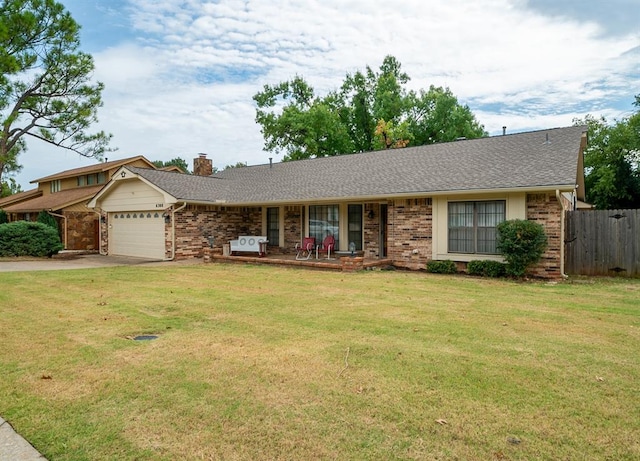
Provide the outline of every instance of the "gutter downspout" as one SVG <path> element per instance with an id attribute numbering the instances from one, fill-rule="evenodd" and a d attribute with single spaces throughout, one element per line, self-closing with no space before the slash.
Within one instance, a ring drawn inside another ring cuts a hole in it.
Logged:
<path id="1" fill-rule="evenodd" d="M 175 221 L 175 213 L 182 210 L 183 209 L 187 206 L 187 202 L 183 202 L 183 203 L 180 207 L 176 208 L 172 211 L 171 217 L 172 225 L 172 244 L 171 257 L 167 260 L 171 261 L 175 260 L 176 246 Z"/>
<path id="2" fill-rule="evenodd" d="M 58 217 L 63 219 L 64 223 L 64 249 L 67 250 L 68 233 L 67 226 L 67 217 L 63 215 L 55 213 L 51 210 L 47 210 L 47 213 L 53 216 Z"/>
<path id="3" fill-rule="evenodd" d="M 562 278 L 566 279 L 569 277 L 565 273 L 565 213 L 565 209 L 559 189 L 556 189 L 556 197 L 561 208 L 561 212 L 560 247 L 560 272 Z"/>

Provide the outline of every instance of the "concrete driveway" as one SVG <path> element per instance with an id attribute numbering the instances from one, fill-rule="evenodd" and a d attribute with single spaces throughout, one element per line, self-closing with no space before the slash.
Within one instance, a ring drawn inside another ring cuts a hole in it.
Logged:
<path id="1" fill-rule="evenodd" d="M 163 261 L 122 256 L 107 256 L 96 254 L 66 254 L 62 253 L 52 258 L 32 259 L 0 259 L 0 272 L 29 271 L 81 269 L 118 266 L 139 265 L 168 265 L 197 264 L 202 263 L 202 259 L 195 259 L 176 261 Z"/>

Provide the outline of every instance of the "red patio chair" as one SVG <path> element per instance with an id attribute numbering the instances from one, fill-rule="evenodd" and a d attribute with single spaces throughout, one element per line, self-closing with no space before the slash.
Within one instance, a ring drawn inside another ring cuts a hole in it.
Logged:
<path id="1" fill-rule="evenodd" d="M 315 237 L 304 237 L 302 244 L 296 242 L 295 248 L 296 252 L 296 260 L 309 260 L 315 247 Z"/>
<path id="2" fill-rule="evenodd" d="M 326 259 L 335 259 L 331 258 L 331 254 L 335 249 L 335 240 L 334 236 L 329 234 L 324 239 L 321 245 L 316 246 L 316 259 L 319 259 L 319 254 L 326 253 L 327 256 Z"/>

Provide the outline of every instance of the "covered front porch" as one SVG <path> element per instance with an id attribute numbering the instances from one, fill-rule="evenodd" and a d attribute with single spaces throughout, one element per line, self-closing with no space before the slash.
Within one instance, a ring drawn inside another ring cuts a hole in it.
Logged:
<path id="1" fill-rule="evenodd" d="M 205 256 L 206 249 L 209 260 L 226 261 L 240 261 L 339 270 L 354 265 L 360 270 L 372 267 L 383 267 L 392 265 L 399 268 L 422 269 L 431 255 L 431 229 L 432 213 L 431 198 L 367 201 L 359 203 L 337 203 L 333 205 L 294 205 L 239 207 L 189 204 L 173 212 L 170 221 L 166 226 L 167 249 L 175 245 L 175 259 Z M 331 253 L 335 260 L 315 259 L 315 255 L 307 261 L 296 261 L 296 245 L 301 245 L 306 238 L 314 237 L 314 248 L 323 243 L 324 238 L 329 235 L 335 236 L 335 245 Z M 234 241 L 245 239 L 248 243 L 251 239 L 268 241 L 266 248 L 268 258 L 260 258 L 258 253 L 227 252 L 223 250 Z M 355 260 L 349 262 L 351 242 L 355 248 Z"/>

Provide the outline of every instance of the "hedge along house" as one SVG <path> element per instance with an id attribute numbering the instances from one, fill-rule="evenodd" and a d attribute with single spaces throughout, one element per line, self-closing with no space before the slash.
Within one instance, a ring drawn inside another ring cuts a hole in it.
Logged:
<path id="1" fill-rule="evenodd" d="M 212 162 L 203 155 L 195 159 L 194 176 L 123 166 L 88 205 L 102 214 L 101 251 L 105 253 L 168 259 L 202 256 L 206 247 L 218 248 L 241 235 L 267 235 L 269 253 L 289 254 L 304 236 L 314 236 L 319 243 L 327 232 L 335 234 L 337 251 L 347 251 L 351 242 L 368 258 L 386 258 L 399 267 L 421 270 L 430 259 L 456 261 L 462 266 L 474 259 L 501 259 L 496 250 L 496 224 L 507 219 L 529 219 L 543 224 L 550 242 L 542 262 L 532 271 L 540 276 L 559 277 L 563 269 L 563 214 L 584 198 L 583 153 L 586 143 L 586 127 L 569 127 L 431 145 L 229 169 L 211 175 Z"/>
<path id="2" fill-rule="evenodd" d="M 142 156 L 128 158 L 100 163 L 63 171 L 30 182 L 37 183 L 37 187 L 31 190 L 10 196 L 0 201 L 0 208 L 6 212 L 10 221 L 26 220 L 35 221 L 39 213 L 44 211 L 55 217 L 59 227 L 61 240 L 66 250 L 97 250 L 99 245 L 99 215 L 92 209 L 87 208 L 86 204 L 110 179 L 114 172 L 124 165 L 150 168 L 154 168 L 153 164 Z"/>

